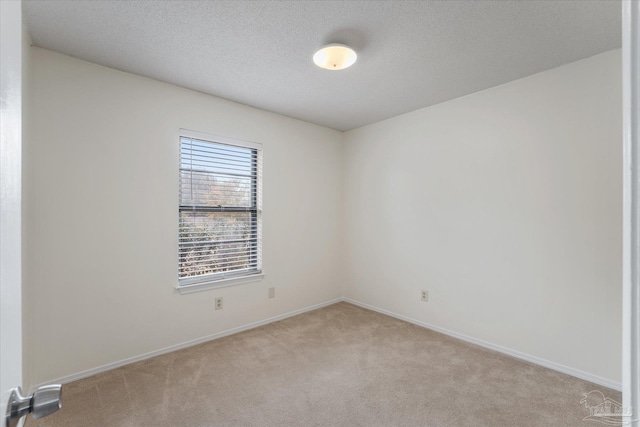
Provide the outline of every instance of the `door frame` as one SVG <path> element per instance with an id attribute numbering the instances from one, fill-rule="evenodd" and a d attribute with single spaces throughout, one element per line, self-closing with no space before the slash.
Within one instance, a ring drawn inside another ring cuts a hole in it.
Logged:
<path id="1" fill-rule="evenodd" d="M 0 50 L 2 55 L 0 63 L 0 149 L 0 397 L 0 413 L 4 419 L 11 389 L 23 385 L 22 367 L 22 309 L 21 218 L 22 188 L 21 184 L 22 166 L 22 137 L 23 47 L 22 0 L 0 1 Z"/>
<path id="2" fill-rule="evenodd" d="M 623 280 L 623 319 L 622 368 L 623 406 L 633 414 L 630 426 L 640 426 L 640 269 L 640 146 L 639 140 L 640 128 L 640 3 L 636 0 L 624 0 L 622 4 L 623 110 Z"/>

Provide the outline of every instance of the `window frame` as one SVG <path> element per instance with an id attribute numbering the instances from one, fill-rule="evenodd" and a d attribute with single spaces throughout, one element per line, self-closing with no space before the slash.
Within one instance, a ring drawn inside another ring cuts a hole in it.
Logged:
<path id="1" fill-rule="evenodd" d="M 249 212 L 251 216 L 251 224 L 255 224 L 256 231 L 254 239 L 256 244 L 256 268 L 246 271 L 214 273 L 205 275 L 180 278 L 180 243 L 179 236 L 180 212 L 187 210 L 206 212 L 234 212 L 233 207 L 224 208 L 208 207 L 204 206 L 198 209 L 181 205 L 180 192 L 178 190 L 178 229 L 177 233 L 178 241 L 178 254 L 177 261 L 178 283 L 176 288 L 181 294 L 185 294 L 224 287 L 259 281 L 263 279 L 264 275 L 262 264 L 262 149 L 262 144 L 198 132 L 185 129 L 180 129 L 178 140 L 178 189 L 180 189 L 180 178 L 182 170 L 181 139 L 188 138 L 213 143 L 251 149 L 256 151 L 257 156 L 256 161 L 252 166 L 255 170 L 255 180 L 252 179 L 251 197 L 255 197 L 255 209 L 242 209 L 241 212 Z"/>

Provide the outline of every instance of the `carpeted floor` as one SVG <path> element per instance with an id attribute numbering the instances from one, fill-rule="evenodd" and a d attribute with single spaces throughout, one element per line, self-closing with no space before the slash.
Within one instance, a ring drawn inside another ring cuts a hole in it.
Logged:
<path id="1" fill-rule="evenodd" d="M 463 342 L 417 326 L 345 303 L 334 305 L 231 336 L 133 364 L 66 385 L 63 390 L 63 409 L 50 417 L 26 422 L 27 427 L 52 427 L 233 426 L 532 426 L 596 426 L 601 424 L 582 420 L 590 413 L 580 402 L 584 393 L 596 390 L 617 401 L 622 400 L 618 392 Z"/>

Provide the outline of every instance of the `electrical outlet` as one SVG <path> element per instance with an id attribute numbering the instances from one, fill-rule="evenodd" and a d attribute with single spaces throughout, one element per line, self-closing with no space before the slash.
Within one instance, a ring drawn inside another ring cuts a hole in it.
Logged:
<path id="1" fill-rule="evenodd" d="M 223 309 L 223 297 L 216 297 L 215 300 L 215 310 L 218 310 Z"/>
<path id="2" fill-rule="evenodd" d="M 425 302 L 428 302 L 428 291 L 426 290 L 422 290 L 421 293 L 421 300 Z"/>
<path id="3" fill-rule="evenodd" d="M 268 299 L 275 298 L 275 288 L 273 287 L 269 288 L 268 289 Z"/>

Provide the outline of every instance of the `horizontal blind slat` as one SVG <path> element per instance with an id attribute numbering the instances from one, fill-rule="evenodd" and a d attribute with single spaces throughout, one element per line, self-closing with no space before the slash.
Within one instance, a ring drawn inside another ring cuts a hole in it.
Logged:
<path id="1" fill-rule="evenodd" d="M 215 157 L 228 158 L 253 159 L 257 159 L 257 150 L 248 148 L 238 147 L 238 149 L 232 150 L 221 148 L 223 146 L 219 145 L 214 148 L 207 147 L 203 145 L 193 144 L 183 142 L 182 145 L 181 155 L 187 156 L 192 154 L 201 155 L 211 155 Z"/>
<path id="2" fill-rule="evenodd" d="M 184 261 L 185 260 L 195 260 L 196 262 L 200 262 L 204 260 L 211 261 L 217 261 L 219 262 L 228 260 L 247 259 L 253 259 L 257 257 L 257 252 L 255 251 L 245 252 L 235 252 L 219 254 L 197 253 L 186 252 L 179 255 L 179 258 Z"/>
<path id="3" fill-rule="evenodd" d="M 253 243 L 249 245 L 244 245 L 240 247 L 226 247 L 222 248 L 218 247 L 212 250 L 212 246 L 206 245 L 196 246 L 181 246 L 179 250 L 180 254 L 190 253 L 194 254 L 229 253 L 242 253 L 254 251 L 257 251 L 257 244 Z"/>
<path id="4" fill-rule="evenodd" d="M 218 257 L 203 257 L 205 256 L 197 257 L 181 257 L 183 262 L 187 262 L 193 265 L 200 264 L 205 265 L 209 265 L 214 264 L 218 266 L 232 264 L 236 264 L 240 263 L 249 262 L 257 257 L 257 255 L 255 255 L 233 256 L 216 258 Z"/>
<path id="5" fill-rule="evenodd" d="M 243 265 L 247 267 L 251 265 L 253 260 L 257 259 L 257 255 L 252 256 L 242 257 L 215 258 L 199 258 L 195 259 L 185 258 L 181 259 L 182 263 L 185 264 L 185 267 L 192 266 L 201 266 L 210 268 L 213 266 L 218 268 L 231 265 Z"/>

